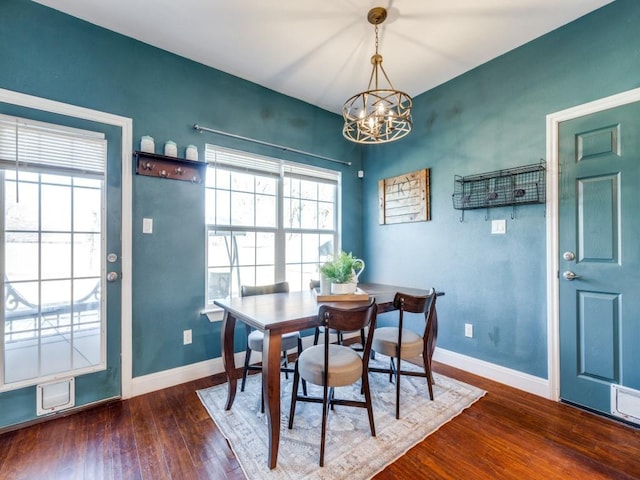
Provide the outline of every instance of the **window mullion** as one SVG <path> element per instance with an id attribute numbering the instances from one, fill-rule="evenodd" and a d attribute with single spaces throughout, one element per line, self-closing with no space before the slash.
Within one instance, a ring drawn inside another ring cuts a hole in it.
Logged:
<path id="1" fill-rule="evenodd" d="M 286 281 L 286 233 L 284 229 L 284 177 L 282 165 L 277 184 L 277 196 L 276 200 L 277 216 L 276 223 L 277 227 L 275 239 L 275 281 L 277 282 Z"/>
<path id="2" fill-rule="evenodd" d="M 37 307 L 38 311 L 37 334 L 37 376 L 42 377 L 42 334 L 43 326 L 42 303 L 42 230 L 43 226 L 42 211 L 42 175 L 38 173 L 38 196 L 37 200 L 38 206 L 38 228 L 37 232 L 38 244 L 38 256 L 37 279 Z M 16 188 L 18 188 L 19 179 L 16 177 Z"/>
<path id="3" fill-rule="evenodd" d="M 2 274 L 0 277 L 0 287 L 4 293 L 5 291 L 5 253 L 5 211 L 6 209 L 4 200 L 6 195 L 5 190 L 5 174 L 4 169 L 0 169 L 0 199 L 2 199 L 2 207 L 0 211 L 0 245 L 2 245 L 2 253 L 0 256 L 0 271 Z M 5 359 L 5 353 L 6 336 L 5 325 L 5 305 L 6 300 L 3 294 L 3 304 L 0 310 L 0 338 L 2 339 L 0 343 L 0 359 Z M 5 362 L 2 360 L 2 368 L 0 368 L 0 385 L 4 385 L 5 381 Z"/>

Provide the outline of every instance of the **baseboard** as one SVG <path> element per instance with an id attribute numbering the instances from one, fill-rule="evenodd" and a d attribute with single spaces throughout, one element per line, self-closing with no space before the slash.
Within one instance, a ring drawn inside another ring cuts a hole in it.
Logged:
<path id="1" fill-rule="evenodd" d="M 224 367 L 221 356 L 213 359 L 139 377 L 132 378 L 131 397 L 141 395 L 216 374 L 224 372 Z M 235 360 L 236 368 L 244 364 L 245 351 L 235 353 Z M 313 335 L 303 337 L 303 348 L 313 345 Z M 252 364 L 261 362 L 261 353 L 257 352 L 253 352 L 251 358 Z M 359 333 L 345 335 L 345 338 L 359 337 Z M 320 339 L 322 342 L 322 335 Z"/>
<path id="2" fill-rule="evenodd" d="M 545 379 L 471 357 L 437 347 L 434 353 L 433 360 L 489 379 L 545 398 L 552 399 L 549 381 Z"/>
<path id="3" fill-rule="evenodd" d="M 440 348 L 436 348 L 433 360 L 510 386 L 542 397 L 552 399 L 548 380 L 447 350 Z M 224 372 L 224 367 L 221 357 L 168 370 L 134 378 L 132 382 L 132 396 L 137 396 L 216 374 Z M 241 366 L 244 361 L 244 352 L 239 352 L 235 354 L 235 366 Z M 305 348 L 312 344 L 313 336 L 303 338 L 303 344 Z M 260 362 L 260 355 L 256 353 L 252 356 L 252 363 Z M 350 336 L 360 336 L 355 334 Z"/>
<path id="4" fill-rule="evenodd" d="M 132 383 L 131 396 L 137 396 L 170 387 L 216 374 L 224 372 L 224 367 L 221 356 L 213 359 L 151 374 L 133 378 Z M 244 361 L 244 352 L 235 353 L 235 362 L 236 366 L 242 366 Z"/>

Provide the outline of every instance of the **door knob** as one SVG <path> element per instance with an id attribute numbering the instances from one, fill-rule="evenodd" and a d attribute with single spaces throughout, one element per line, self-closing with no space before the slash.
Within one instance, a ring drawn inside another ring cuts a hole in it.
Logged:
<path id="1" fill-rule="evenodd" d="M 113 282 L 117 280 L 118 280 L 119 276 L 117 272 L 115 272 L 111 271 L 113 272 L 108 272 L 107 277 L 107 281 L 109 282 Z"/>
<path id="2" fill-rule="evenodd" d="M 566 271 L 563 273 L 563 277 L 567 280 L 571 281 L 575 279 L 582 278 L 582 276 L 578 275 L 571 271 Z"/>
<path id="3" fill-rule="evenodd" d="M 563 259 L 567 261 L 572 261 L 575 259 L 575 255 L 574 253 L 570 251 L 567 251 L 563 253 Z"/>

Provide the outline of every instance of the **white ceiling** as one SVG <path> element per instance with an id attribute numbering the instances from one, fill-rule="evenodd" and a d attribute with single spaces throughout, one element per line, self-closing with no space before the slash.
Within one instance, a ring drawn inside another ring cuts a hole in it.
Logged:
<path id="1" fill-rule="evenodd" d="M 387 20 L 381 25 L 379 53 L 383 55 L 385 68 L 395 88 L 415 96 L 606 4 L 613 0 L 273 0 L 34 0 L 40 3 L 106 28 L 337 113 L 347 98 L 366 89 L 371 71 L 370 57 L 374 52 L 374 28 L 366 19 L 368 10 L 375 6 L 384 6 L 389 10 Z"/>

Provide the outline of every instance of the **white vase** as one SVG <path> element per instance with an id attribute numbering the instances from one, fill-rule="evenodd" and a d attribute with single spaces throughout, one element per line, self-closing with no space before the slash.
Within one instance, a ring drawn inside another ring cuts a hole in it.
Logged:
<path id="1" fill-rule="evenodd" d="M 351 282 L 347 283 L 331 283 L 331 293 L 335 295 L 347 294 L 351 294 L 355 293 L 357 286 L 356 282 Z"/>
<path id="2" fill-rule="evenodd" d="M 331 294 L 331 283 L 327 277 L 323 274 L 321 274 L 320 277 L 320 281 L 319 294 L 322 295 L 327 295 Z"/>

